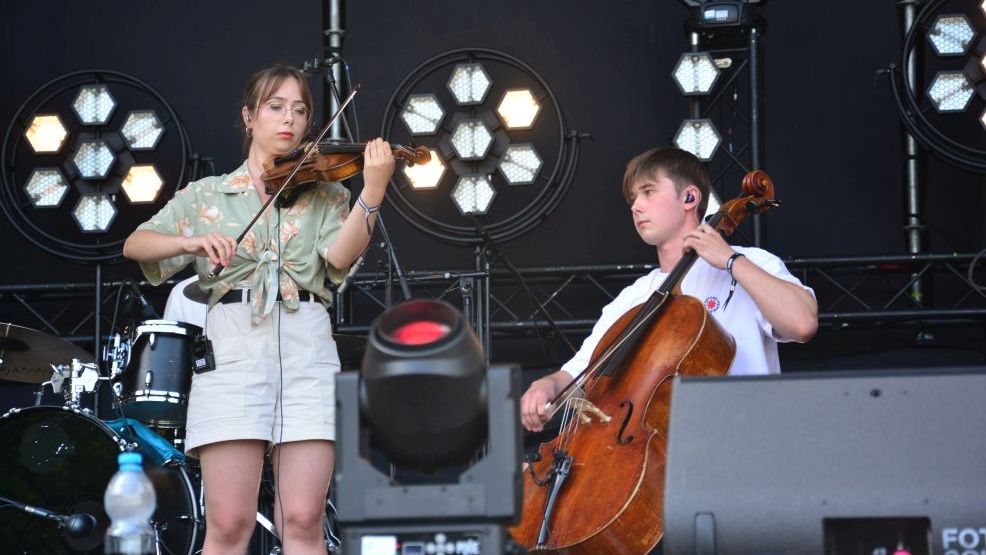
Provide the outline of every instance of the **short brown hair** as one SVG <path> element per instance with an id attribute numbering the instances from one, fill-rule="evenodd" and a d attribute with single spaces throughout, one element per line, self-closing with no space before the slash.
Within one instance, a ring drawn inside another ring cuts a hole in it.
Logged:
<path id="1" fill-rule="evenodd" d="M 623 193 L 628 203 L 632 203 L 632 186 L 639 179 L 646 176 L 654 176 L 659 170 L 674 183 L 677 192 L 680 193 L 693 184 L 700 191 L 700 198 L 697 213 L 700 223 L 704 217 L 707 208 L 710 186 L 710 179 L 704 164 L 692 154 L 684 150 L 672 147 L 657 147 L 636 156 L 628 162 L 623 179 Z"/>
<path id="2" fill-rule="evenodd" d="M 251 118 L 256 119 L 256 111 L 261 105 L 273 96 L 286 79 L 293 78 L 298 82 L 301 92 L 302 100 L 308 110 L 310 123 L 313 112 L 313 105 L 311 92 L 304 74 L 295 67 L 283 64 L 274 64 L 254 73 L 247 81 L 243 93 L 241 106 L 246 106 L 251 114 Z M 249 149 L 252 139 L 245 124 L 243 128 L 245 149 Z"/>

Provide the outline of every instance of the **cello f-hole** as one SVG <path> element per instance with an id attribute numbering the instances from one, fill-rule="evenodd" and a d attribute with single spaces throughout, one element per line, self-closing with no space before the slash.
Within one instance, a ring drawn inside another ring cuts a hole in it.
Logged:
<path id="1" fill-rule="evenodd" d="M 623 439 L 623 434 L 630 420 L 634 409 L 632 401 L 625 400 L 619 404 L 620 408 L 628 407 L 622 423 L 617 435 L 617 442 L 621 445 L 627 445 L 633 441 L 634 437 L 633 434 Z"/>

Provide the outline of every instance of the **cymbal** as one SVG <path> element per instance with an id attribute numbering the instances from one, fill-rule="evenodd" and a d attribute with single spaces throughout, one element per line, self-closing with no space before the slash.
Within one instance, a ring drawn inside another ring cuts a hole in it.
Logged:
<path id="1" fill-rule="evenodd" d="M 359 368 L 361 365 L 367 342 L 367 338 L 362 336 L 343 334 L 333 334 L 333 338 L 336 344 L 342 368 L 344 369 Z"/>
<path id="2" fill-rule="evenodd" d="M 95 363 L 95 358 L 83 349 L 63 339 L 32 329 L 8 323 L 0 323 L 0 380 L 38 384 L 51 379 L 53 371 L 50 364 L 67 364 L 76 359 L 83 363 Z"/>
<path id="3" fill-rule="evenodd" d="M 198 280 L 193 280 L 184 287 L 182 291 L 183 295 L 188 299 L 199 304 L 207 304 L 208 302 L 209 294 L 201 289 L 198 285 Z"/>

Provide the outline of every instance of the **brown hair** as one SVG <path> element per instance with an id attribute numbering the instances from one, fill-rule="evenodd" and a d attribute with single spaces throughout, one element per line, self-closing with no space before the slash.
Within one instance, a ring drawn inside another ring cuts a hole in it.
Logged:
<path id="1" fill-rule="evenodd" d="M 306 79 L 302 72 L 295 67 L 283 64 L 274 64 L 252 74 L 246 84 L 243 92 L 241 106 L 247 106 L 251 119 L 256 119 L 256 113 L 259 107 L 274 95 L 286 79 L 293 78 L 299 83 L 303 103 L 309 111 L 309 124 L 313 113 L 313 105 L 311 92 Z M 244 150 L 248 150 L 252 141 L 252 137 L 248 130 L 247 126 L 243 123 L 244 141 Z"/>
<path id="2" fill-rule="evenodd" d="M 707 209 L 710 186 L 710 179 L 704 164 L 692 154 L 684 150 L 672 147 L 659 147 L 647 151 L 631 159 L 627 164 L 622 185 L 623 193 L 628 203 L 632 203 L 632 186 L 638 179 L 655 175 L 659 170 L 674 183 L 676 190 L 679 194 L 691 185 L 695 186 L 700 192 L 699 204 L 696 212 L 701 223 Z"/>

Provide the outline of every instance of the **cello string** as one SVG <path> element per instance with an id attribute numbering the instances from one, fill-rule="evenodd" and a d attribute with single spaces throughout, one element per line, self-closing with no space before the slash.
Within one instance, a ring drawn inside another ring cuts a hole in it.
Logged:
<path id="1" fill-rule="evenodd" d="M 697 257 L 693 251 L 685 256 L 672 270 L 662 283 L 648 298 L 637 315 L 632 319 L 628 325 L 592 364 L 575 378 L 575 383 L 557 403 L 549 418 L 559 410 L 563 410 L 558 446 L 565 450 L 579 429 L 582 422 L 582 414 L 575 401 L 577 393 L 581 390 L 584 398 L 589 398 L 602 378 L 601 370 L 610 359 L 642 331 L 642 327 L 652 322 L 657 313 L 663 308 L 669 292 L 685 277 Z M 707 220 L 714 229 L 718 227 L 725 215 L 724 206 Z"/>

